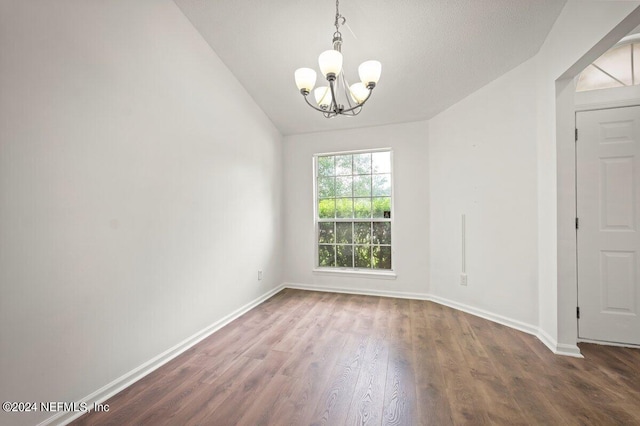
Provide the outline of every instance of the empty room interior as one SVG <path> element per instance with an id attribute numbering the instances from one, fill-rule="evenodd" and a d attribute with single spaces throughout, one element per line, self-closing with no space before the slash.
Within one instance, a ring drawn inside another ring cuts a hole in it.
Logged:
<path id="1" fill-rule="evenodd" d="M 258 425 L 640 424 L 640 1 L 574 0 L 392 1 L 338 0 L 1 0 L 0 5 L 0 392 L 2 425 Z"/>

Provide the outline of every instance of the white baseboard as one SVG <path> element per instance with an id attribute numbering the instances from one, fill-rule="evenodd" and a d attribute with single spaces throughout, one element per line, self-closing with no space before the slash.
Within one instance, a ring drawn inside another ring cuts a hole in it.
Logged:
<path id="1" fill-rule="evenodd" d="M 579 342 L 602 345 L 609 346 L 623 347 L 627 348 L 640 349 L 640 345 L 638 345 L 622 343 L 606 341 L 587 339 L 579 339 L 578 342 Z"/>
<path id="2" fill-rule="evenodd" d="M 580 351 L 579 347 L 576 345 L 563 344 L 557 343 L 555 352 L 552 350 L 555 354 L 564 356 L 568 356 L 578 358 L 584 358 Z"/>
<path id="3" fill-rule="evenodd" d="M 89 407 L 93 407 L 94 403 L 100 404 L 116 394 L 173 359 L 220 329 L 229 323 L 268 299 L 282 290 L 284 286 L 280 285 L 236 310 L 186 339 L 169 349 L 127 373 L 101 388 L 81 399 L 78 403 L 85 402 Z M 54 424 L 61 425 L 65 425 L 86 413 L 84 412 L 61 412 L 41 422 L 38 426 L 42 426 Z"/>
<path id="4" fill-rule="evenodd" d="M 446 299 L 441 297 L 432 295 L 428 300 L 480 317 L 491 321 L 529 334 L 536 335 L 539 330 L 536 326 L 500 315 L 478 308 Z"/>
<path id="5" fill-rule="evenodd" d="M 538 329 L 538 333 L 535 336 L 543 343 L 555 354 L 564 356 L 568 356 L 578 358 L 584 358 L 580 351 L 579 347 L 577 345 L 561 344 L 542 329 Z"/>
<path id="6" fill-rule="evenodd" d="M 362 289 L 345 287 L 327 286 L 323 285 L 321 286 L 295 283 L 283 283 L 284 288 L 298 289 L 303 290 L 325 292 L 342 293 L 386 297 L 421 300 L 429 300 L 429 295 L 425 293 L 411 293 L 369 289 Z"/>
<path id="7" fill-rule="evenodd" d="M 436 303 L 456 309 L 494 322 L 499 323 L 530 334 L 536 335 L 538 330 L 535 326 L 528 324 L 502 316 L 494 314 L 484 310 L 425 293 L 413 293 L 366 289 L 329 286 L 321 285 L 323 286 L 294 283 L 284 283 L 284 287 L 287 288 L 316 291 L 367 295 L 431 301 Z"/>
<path id="8" fill-rule="evenodd" d="M 554 339 L 549 336 L 545 331 L 534 325 L 500 315 L 475 307 L 425 293 L 410 293 L 368 289 L 314 285 L 295 283 L 284 283 L 283 287 L 288 288 L 315 291 L 354 294 L 422 300 L 427 300 L 465 312 L 509 327 L 526 333 L 535 336 L 555 354 L 559 355 L 583 358 L 577 345 L 560 344 Z"/>

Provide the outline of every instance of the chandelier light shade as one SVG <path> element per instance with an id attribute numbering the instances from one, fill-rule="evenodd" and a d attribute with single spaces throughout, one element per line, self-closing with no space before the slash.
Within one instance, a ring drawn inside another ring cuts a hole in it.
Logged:
<path id="1" fill-rule="evenodd" d="M 364 83 L 360 82 L 354 84 L 350 86 L 350 94 L 352 98 L 357 104 L 361 104 L 367 99 L 369 92 Z"/>
<path id="2" fill-rule="evenodd" d="M 315 70 L 308 68 L 301 68 L 295 71 L 295 80 L 299 90 L 308 92 L 314 88 L 316 80 L 317 76 Z"/>
<path id="3" fill-rule="evenodd" d="M 381 62 L 374 60 L 370 60 L 362 63 L 358 68 L 359 76 L 363 84 L 368 88 L 371 84 L 374 88 L 380 78 L 381 72 Z"/>
<path id="4" fill-rule="evenodd" d="M 330 81 L 331 76 L 333 76 L 333 80 L 342 70 L 342 66 L 343 58 L 341 52 L 334 50 L 327 50 L 320 54 L 318 61 L 320 69 L 323 75 Z"/>
<path id="5" fill-rule="evenodd" d="M 327 80 L 328 85 L 314 89 L 317 77 L 316 72 L 310 68 L 300 68 L 295 71 L 295 82 L 300 92 L 309 106 L 318 111 L 322 112 L 326 118 L 331 118 L 339 115 L 354 116 L 360 113 L 364 104 L 370 97 L 379 80 L 381 73 L 381 62 L 374 60 L 365 61 L 359 66 L 358 71 L 361 82 L 349 85 L 344 74 L 343 65 L 343 56 L 341 52 L 342 40 L 342 35 L 339 30 L 339 26 L 346 24 L 346 18 L 339 14 L 339 0 L 336 0 L 336 12 L 334 25 L 336 29 L 333 35 L 333 49 L 322 52 L 319 56 L 318 62 L 322 76 Z M 311 102 L 308 97 L 312 90 L 314 92 L 315 104 Z"/>
<path id="6" fill-rule="evenodd" d="M 319 87 L 314 90 L 314 96 L 316 100 L 317 105 L 322 109 L 326 109 L 330 107 L 332 102 L 332 97 L 331 92 L 329 87 Z"/>

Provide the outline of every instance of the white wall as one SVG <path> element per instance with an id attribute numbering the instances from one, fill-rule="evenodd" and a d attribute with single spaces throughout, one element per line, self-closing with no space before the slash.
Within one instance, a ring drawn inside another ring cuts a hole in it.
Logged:
<path id="1" fill-rule="evenodd" d="M 0 401 L 77 401 L 281 284 L 282 137 L 175 5 L 168 0 L 90 2 L 81 0 L 35 1 L 1 1 L 0 7 Z M 33 424 L 49 416 L 45 414 L 0 414 L 1 424 Z M 257 282 L 256 269 L 264 269 L 264 281 Z"/>
<path id="2" fill-rule="evenodd" d="M 353 291 L 394 292 L 423 295 L 428 292 L 429 228 L 427 122 L 413 123 L 348 130 L 287 136 L 284 140 L 284 154 L 285 172 L 284 176 L 285 200 L 285 266 L 284 279 L 286 283 L 308 285 L 320 287 L 349 289 Z M 315 236 L 313 214 L 313 177 L 312 158 L 315 153 L 355 150 L 388 147 L 393 148 L 394 196 L 394 268 L 398 277 L 394 280 L 321 274 L 312 272 L 315 262 L 314 252 Z"/>
<path id="3" fill-rule="evenodd" d="M 431 293 L 435 296 L 467 305 L 529 325 L 537 325 L 537 249 L 535 107 L 535 61 L 529 60 L 429 121 L 429 168 L 431 223 L 429 236 L 431 251 Z M 468 286 L 460 286 L 461 258 L 461 214 L 466 214 L 466 250 Z"/>

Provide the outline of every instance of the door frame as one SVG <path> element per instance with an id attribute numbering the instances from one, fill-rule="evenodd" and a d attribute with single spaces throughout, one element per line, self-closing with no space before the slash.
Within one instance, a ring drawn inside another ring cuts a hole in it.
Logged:
<path id="1" fill-rule="evenodd" d="M 560 75 L 549 76 L 556 90 L 549 90 L 549 96 L 555 95 L 555 123 L 550 130 L 553 134 L 539 134 L 540 153 L 538 157 L 544 166 L 550 166 L 555 161 L 555 167 L 548 170 L 539 167 L 539 186 L 555 193 L 546 195 L 539 189 L 541 223 L 549 227 L 549 233 L 539 231 L 539 250 L 549 250 L 552 260 L 543 257 L 539 261 L 539 270 L 540 278 L 549 280 L 543 293 L 539 296 L 540 316 L 540 332 L 555 349 L 555 353 L 582 358 L 577 342 L 577 320 L 576 316 L 577 296 L 575 223 L 575 137 L 576 85 L 575 80 L 585 68 L 607 51 L 640 24 L 640 6 L 636 6 L 628 14 Z M 542 142 L 547 135 L 553 141 L 547 146 Z M 546 128 L 541 125 L 540 130 L 544 132 Z M 552 212 L 547 212 L 545 208 L 551 208 Z M 542 322 L 542 315 L 548 317 Z"/>

